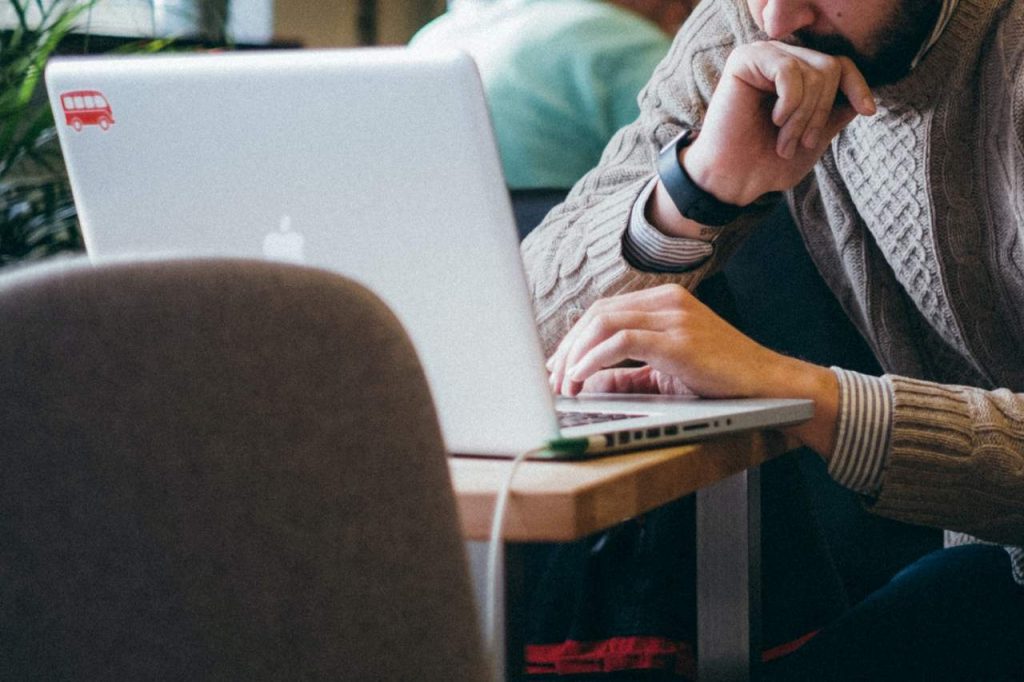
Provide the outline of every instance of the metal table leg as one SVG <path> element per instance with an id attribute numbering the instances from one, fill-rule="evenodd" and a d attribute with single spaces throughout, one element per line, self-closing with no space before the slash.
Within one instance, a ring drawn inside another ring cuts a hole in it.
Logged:
<path id="1" fill-rule="evenodd" d="M 498 587 L 495 607 L 497 622 L 497 628 L 492 656 L 493 680 L 515 681 L 524 675 L 525 617 L 524 546 L 512 543 L 504 543 L 499 549 L 497 583 Z M 486 571 L 488 543 L 484 541 L 471 541 L 466 543 L 481 629 L 486 630 L 486 608 L 487 596 Z"/>
<path id="2" fill-rule="evenodd" d="M 760 476 L 759 469 L 750 469 L 697 492 L 697 625 L 698 679 L 719 681 L 750 680 L 756 673 L 761 651 Z"/>
<path id="3" fill-rule="evenodd" d="M 761 651 L 760 514 L 760 471 L 752 468 L 697 492 L 697 617 L 698 679 L 724 682 L 754 679 Z M 495 679 L 516 680 L 522 676 L 524 647 L 523 550 L 515 544 L 505 544 L 500 550 L 497 603 L 498 629 L 494 653 Z M 467 547 L 482 624 L 486 599 L 486 542 L 468 542 Z"/>

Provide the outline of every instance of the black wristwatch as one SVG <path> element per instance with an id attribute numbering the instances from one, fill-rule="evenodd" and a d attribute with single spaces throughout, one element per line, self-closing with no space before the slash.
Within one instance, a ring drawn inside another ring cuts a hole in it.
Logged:
<path id="1" fill-rule="evenodd" d="M 733 221 L 745 211 L 746 207 L 726 203 L 719 200 L 695 184 L 679 161 L 679 151 L 693 142 L 696 137 L 696 131 L 686 129 L 670 142 L 660 151 L 658 159 L 658 175 L 680 214 L 689 219 L 706 226 L 723 226 Z"/>

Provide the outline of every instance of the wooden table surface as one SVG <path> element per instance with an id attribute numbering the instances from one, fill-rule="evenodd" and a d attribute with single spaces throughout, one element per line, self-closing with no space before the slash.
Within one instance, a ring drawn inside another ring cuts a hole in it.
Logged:
<path id="1" fill-rule="evenodd" d="M 516 471 L 506 514 L 503 537 L 510 542 L 571 541 L 612 526 L 761 463 L 785 451 L 790 443 L 776 431 L 759 431 L 717 438 L 703 442 L 575 462 L 525 461 Z M 465 537 L 471 540 L 488 539 L 496 496 L 505 481 L 512 460 L 468 457 L 450 457 L 449 462 Z"/>

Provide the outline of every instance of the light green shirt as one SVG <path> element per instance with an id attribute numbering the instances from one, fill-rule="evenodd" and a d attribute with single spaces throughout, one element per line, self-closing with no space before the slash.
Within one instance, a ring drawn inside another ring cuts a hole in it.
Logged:
<path id="1" fill-rule="evenodd" d="M 669 48 L 671 40 L 655 24 L 634 13 L 600 0 L 499 0 L 495 2 L 463 2 L 419 31 L 410 44 L 419 49 L 461 47 L 477 61 L 487 95 L 507 181 L 512 189 L 567 188 L 597 164 L 607 142 L 618 129 L 634 120 L 638 114 L 637 95 Z"/>

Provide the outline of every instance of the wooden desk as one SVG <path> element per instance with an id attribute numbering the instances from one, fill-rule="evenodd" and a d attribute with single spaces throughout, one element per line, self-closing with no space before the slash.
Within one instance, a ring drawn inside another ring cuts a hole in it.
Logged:
<path id="1" fill-rule="evenodd" d="M 516 542 L 572 542 L 697 491 L 697 564 L 699 673 L 702 679 L 727 680 L 749 679 L 752 662 L 760 657 L 760 497 L 758 465 L 787 450 L 789 445 L 779 433 L 767 431 L 735 435 L 694 444 L 578 462 L 527 461 L 517 470 L 511 489 L 503 532 L 506 593 L 498 605 L 506 625 L 504 643 L 506 676 L 514 678 L 522 663 L 521 564 Z M 508 473 L 509 460 L 458 457 L 449 459 L 465 537 L 482 544 L 488 540 L 495 501 Z"/>

